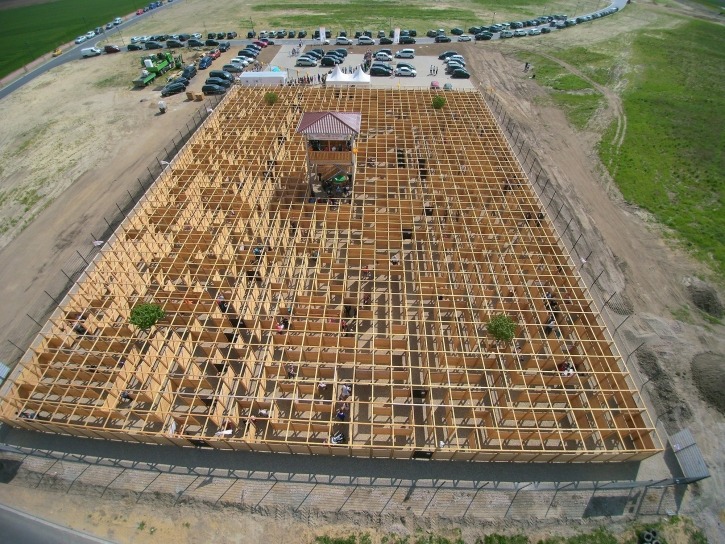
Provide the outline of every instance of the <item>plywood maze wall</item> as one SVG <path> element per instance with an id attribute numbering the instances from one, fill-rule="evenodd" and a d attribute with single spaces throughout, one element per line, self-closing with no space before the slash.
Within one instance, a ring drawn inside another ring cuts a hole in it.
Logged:
<path id="1" fill-rule="evenodd" d="M 281 99 L 271 107 L 262 100 L 265 89 L 234 89 L 152 187 L 51 318 L 3 390 L 0 418 L 10 425 L 87 437 L 232 449 L 382 457 L 517 461 L 604 461 L 642 459 L 662 449 L 652 422 L 589 294 L 483 99 L 474 92 L 447 92 L 445 108 L 432 110 L 430 90 L 276 89 Z M 363 125 L 356 145 L 357 165 L 350 197 L 333 201 L 310 197 L 304 139 L 295 132 L 302 113 L 316 111 L 361 112 Z M 132 307 L 143 301 L 161 305 L 166 315 L 146 333 L 127 323 Z M 518 323 L 514 341 L 498 343 L 485 330 L 490 317 L 505 313 Z"/>

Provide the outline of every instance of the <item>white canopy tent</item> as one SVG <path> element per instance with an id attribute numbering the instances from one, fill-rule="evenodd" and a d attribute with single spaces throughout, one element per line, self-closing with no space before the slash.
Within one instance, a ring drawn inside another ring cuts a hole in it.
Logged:
<path id="1" fill-rule="evenodd" d="M 370 76 L 363 71 L 359 66 L 354 74 L 347 74 L 342 71 L 339 66 L 335 66 L 331 74 L 328 75 L 326 79 L 326 85 L 333 86 L 367 85 L 370 85 Z"/>

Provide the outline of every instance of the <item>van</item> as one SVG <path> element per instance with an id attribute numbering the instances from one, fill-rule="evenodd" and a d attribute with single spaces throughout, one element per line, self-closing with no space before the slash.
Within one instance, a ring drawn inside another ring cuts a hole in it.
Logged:
<path id="1" fill-rule="evenodd" d="M 397 58 L 414 58 L 415 56 L 415 50 L 413 49 L 403 49 L 399 51 L 395 54 L 396 59 Z"/>
<path id="2" fill-rule="evenodd" d="M 94 47 L 89 47 L 91 48 L 85 48 L 81 49 L 82 56 L 83 58 L 92 57 L 96 56 L 101 55 L 102 51 L 98 48 Z"/>

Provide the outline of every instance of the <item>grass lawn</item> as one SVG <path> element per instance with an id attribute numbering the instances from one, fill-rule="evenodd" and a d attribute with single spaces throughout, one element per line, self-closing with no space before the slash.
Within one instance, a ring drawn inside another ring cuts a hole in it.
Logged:
<path id="1" fill-rule="evenodd" d="M 555 62 L 534 53 L 525 52 L 517 55 L 524 62 L 529 62 L 533 65 L 532 72 L 536 74 L 536 82 L 550 90 L 549 96 L 556 104 L 564 110 L 570 123 L 579 129 L 584 129 L 592 116 L 601 105 L 602 97 L 591 85 L 581 78 L 573 74 Z"/>
<path id="2" fill-rule="evenodd" d="M 725 31 L 721 26 L 699 21 L 692 21 L 677 29 L 642 33 L 633 40 L 631 63 L 637 68 L 628 74 L 629 83 L 623 97 L 627 123 L 626 138 L 617 156 L 611 144 L 615 129 L 611 126 L 601 141 L 600 153 L 626 199 L 646 209 L 678 236 L 692 252 L 712 266 L 721 278 L 725 278 L 725 213 L 723 209 L 723 192 L 725 188 L 725 80 L 722 69 L 725 58 Z"/>
<path id="3" fill-rule="evenodd" d="M 57 47 L 98 26 L 103 26 L 115 18 L 132 12 L 151 2 L 144 0 L 57 0 L 55 1 L 18 8 L 0 10 L 0 49 L 4 50 L 0 62 L 0 78 Z"/>

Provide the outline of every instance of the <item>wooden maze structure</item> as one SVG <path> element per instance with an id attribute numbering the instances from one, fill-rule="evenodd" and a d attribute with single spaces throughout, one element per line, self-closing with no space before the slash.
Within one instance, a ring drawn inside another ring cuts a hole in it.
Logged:
<path id="1" fill-rule="evenodd" d="M 477 92 L 446 92 L 446 107 L 433 110 L 431 90 L 277 88 L 278 103 L 266 106 L 263 88 L 235 88 L 229 94 L 141 200 L 50 319 L 3 388 L 0 418 L 9 425 L 86 437 L 215 448 L 374 457 L 545 462 L 642 460 L 662 449 L 646 409 L 596 307 L 487 105 Z M 295 131 L 303 112 L 360 112 L 361 125 L 356 144 L 357 165 L 349 198 L 327 199 L 311 196 L 305 139 Z M 131 309 L 140 302 L 155 302 L 166 315 L 146 333 L 128 324 Z M 514 341 L 499 343 L 486 332 L 488 320 L 503 313 L 518 322 Z"/>

